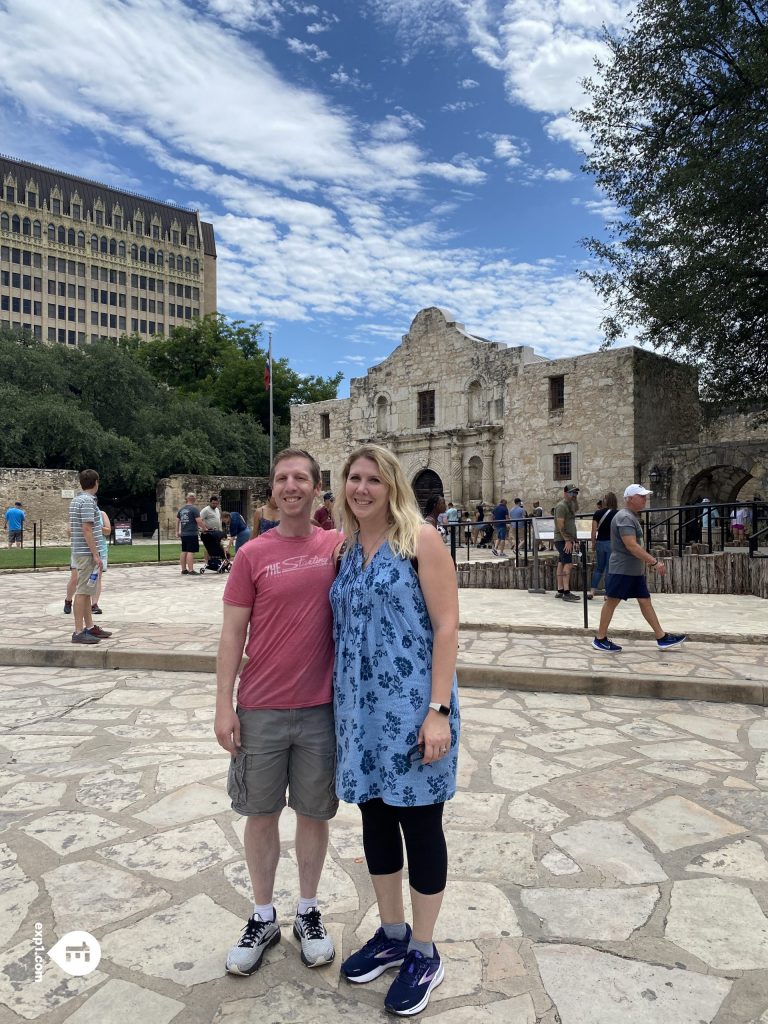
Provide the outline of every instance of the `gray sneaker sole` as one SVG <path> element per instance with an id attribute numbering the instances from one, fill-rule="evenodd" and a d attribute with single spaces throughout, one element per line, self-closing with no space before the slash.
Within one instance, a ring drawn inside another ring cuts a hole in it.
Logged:
<path id="1" fill-rule="evenodd" d="M 230 966 L 228 960 L 226 964 L 226 971 L 234 976 L 249 976 L 256 972 L 263 963 L 267 950 L 279 943 L 281 938 L 281 932 L 278 930 L 272 938 L 261 947 L 262 951 L 259 957 L 252 967 L 241 969 L 238 965 L 234 964 Z"/>

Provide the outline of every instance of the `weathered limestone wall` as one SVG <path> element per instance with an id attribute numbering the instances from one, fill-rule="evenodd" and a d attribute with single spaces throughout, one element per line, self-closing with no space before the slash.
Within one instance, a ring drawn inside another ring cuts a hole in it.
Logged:
<path id="1" fill-rule="evenodd" d="M 80 491 L 78 473 L 70 470 L 51 470 L 31 468 L 0 468 L 0 514 L 17 501 L 21 501 L 27 514 L 25 543 L 32 544 L 33 523 L 37 522 L 39 535 L 41 528 L 43 542 L 67 542 L 68 509 L 72 497 Z"/>
<path id="2" fill-rule="evenodd" d="M 349 411 L 350 399 L 335 399 L 303 406 L 291 406 L 291 445 L 307 450 L 318 460 L 322 471 L 330 473 L 330 487 L 334 492 L 340 485 L 340 472 L 347 454 L 353 449 L 356 443 L 353 438 Z M 321 418 L 324 414 L 329 416 L 330 437 L 326 439 L 322 438 Z"/>
<path id="3" fill-rule="evenodd" d="M 594 502 L 609 489 L 618 493 L 634 479 L 633 350 L 625 348 L 526 366 L 511 376 L 508 385 L 508 400 L 504 426 L 505 438 L 504 487 L 507 497 L 521 496 L 529 506 L 538 499 L 547 512 L 561 495 L 564 483 L 573 482 L 581 488 L 579 503 L 582 509 L 594 507 Z M 564 376 L 564 403 L 562 409 L 550 409 L 549 393 L 550 377 Z M 571 454 L 572 469 L 570 481 L 556 480 L 552 469 L 555 454 Z"/>
<path id="4" fill-rule="evenodd" d="M 212 475 L 175 475 L 158 481 L 156 489 L 157 510 L 162 540 L 176 537 L 176 513 L 186 500 L 186 494 L 193 492 L 198 496 L 199 508 L 205 506 L 212 494 L 221 495 L 225 492 L 244 492 L 246 507 L 242 514 L 252 526 L 254 510 L 265 502 L 268 477 L 243 477 Z M 221 502 L 222 510 L 231 511 L 225 496 Z"/>

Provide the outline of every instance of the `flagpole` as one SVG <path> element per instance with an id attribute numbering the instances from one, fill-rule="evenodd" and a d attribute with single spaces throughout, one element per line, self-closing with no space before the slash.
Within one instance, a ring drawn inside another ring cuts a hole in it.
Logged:
<path id="1" fill-rule="evenodd" d="M 270 330 L 269 335 L 269 364 L 270 370 L 269 393 L 269 445 L 270 457 L 269 459 L 270 471 L 272 466 L 274 453 L 273 450 L 274 445 L 273 434 L 273 380 L 274 376 L 273 369 L 272 346 L 272 335 Z"/>

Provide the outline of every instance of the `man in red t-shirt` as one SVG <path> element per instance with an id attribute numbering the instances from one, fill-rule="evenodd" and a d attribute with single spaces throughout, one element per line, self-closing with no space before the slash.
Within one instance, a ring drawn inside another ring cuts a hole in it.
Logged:
<path id="1" fill-rule="evenodd" d="M 224 590 L 224 615 L 217 662 L 217 696 L 214 728 L 218 742 L 232 755 L 228 784 L 233 809 L 247 817 L 244 838 L 245 854 L 254 894 L 254 909 L 237 944 L 229 951 L 225 967 L 231 974 L 250 975 L 261 965 L 265 951 L 280 940 L 280 930 L 272 900 L 280 847 L 278 821 L 286 799 L 297 815 L 296 840 L 300 895 L 292 930 L 301 943 L 301 959 L 308 968 L 332 962 L 336 951 L 322 921 L 316 895 L 328 845 L 328 822 L 335 814 L 339 803 L 335 793 L 335 741 L 332 700 L 333 637 L 329 590 L 335 576 L 335 552 L 342 539 L 336 530 L 324 531 L 311 523 L 312 507 L 320 488 L 320 469 L 315 459 L 301 449 L 286 449 L 276 456 L 270 477 L 273 499 L 282 513 L 279 525 L 241 548 Z M 240 675 L 236 711 L 233 705 L 234 686 L 244 649 L 248 660 Z"/>
<path id="2" fill-rule="evenodd" d="M 334 496 L 330 491 L 323 494 L 323 505 L 318 508 L 314 514 L 312 521 L 325 530 L 334 530 L 333 513 Z"/>

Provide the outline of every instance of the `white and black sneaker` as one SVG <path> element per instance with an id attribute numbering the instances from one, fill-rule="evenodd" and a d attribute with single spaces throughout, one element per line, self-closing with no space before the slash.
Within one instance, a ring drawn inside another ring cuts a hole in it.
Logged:
<path id="1" fill-rule="evenodd" d="M 304 965 L 311 968 L 331 963 L 335 957 L 335 950 L 332 938 L 327 932 L 321 918 L 320 910 L 316 907 L 312 907 L 305 913 L 296 915 L 293 928 L 294 935 L 301 942 L 301 959 Z"/>
<path id="2" fill-rule="evenodd" d="M 246 976 L 253 974 L 262 964 L 265 951 L 279 942 L 281 937 L 280 927 L 277 922 L 276 915 L 272 921 L 263 921 L 258 914 L 254 914 L 248 919 L 238 942 L 229 952 L 226 962 L 226 971 L 232 974 Z"/>

